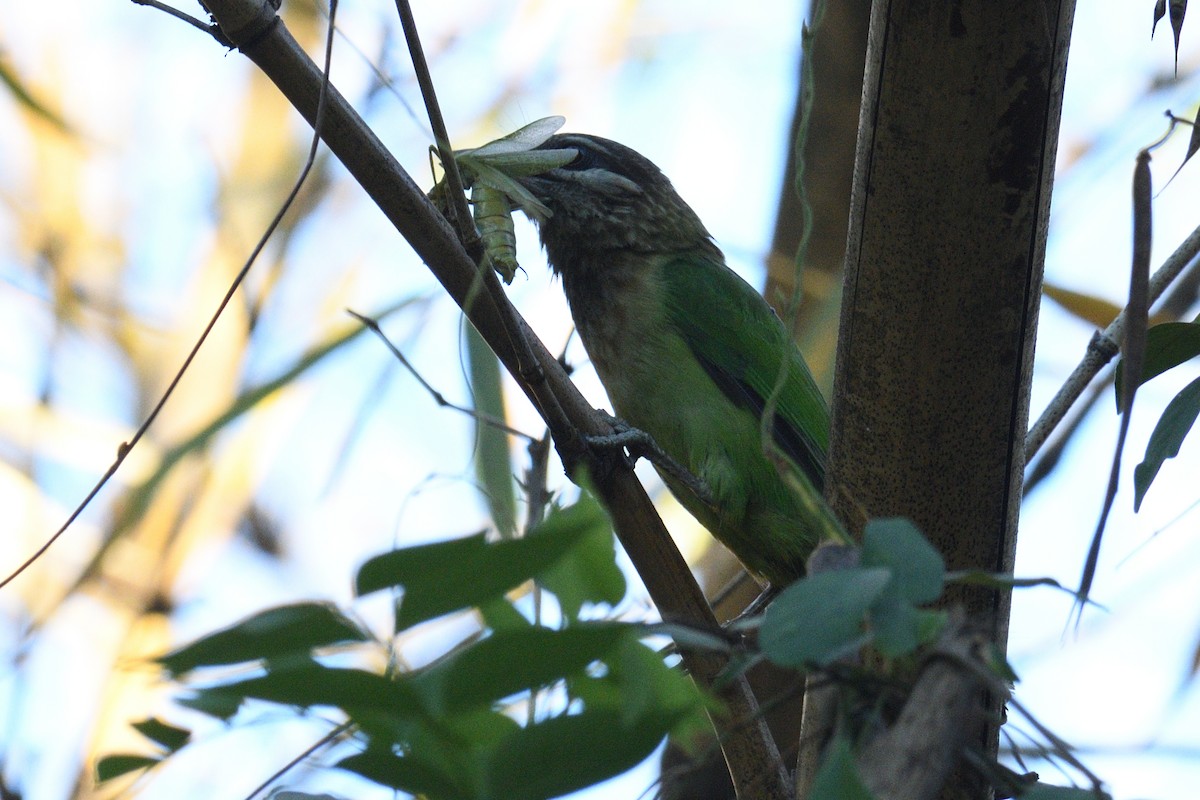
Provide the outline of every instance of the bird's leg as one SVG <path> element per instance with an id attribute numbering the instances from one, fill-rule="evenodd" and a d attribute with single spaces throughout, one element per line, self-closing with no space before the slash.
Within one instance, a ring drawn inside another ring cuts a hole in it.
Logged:
<path id="1" fill-rule="evenodd" d="M 778 588 L 768 582 L 761 590 L 759 595 L 750 603 L 735 617 L 726 624 L 727 626 L 734 625 L 743 620 L 757 615 L 765 611 L 768 607 L 781 592 L 783 588 Z"/>
<path id="2" fill-rule="evenodd" d="M 614 433 L 609 435 L 587 437 L 588 444 L 602 448 L 621 448 L 627 450 L 634 463 L 639 458 L 646 458 L 660 470 L 679 482 L 704 503 L 712 507 L 717 506 L 707 484 L 663 451 L 649 434 L 632 426 L 620 419 L 609 414 L 602 409 L 597 409 L 614 429 Z"/>
<path id="3" fill-rule="evenodd" d="M 760 592 L 751 602 L 729 619 L 722 623 L 722 627 L 728 631 L 742 632 L 755 629 L 761 621 L 753 618 L 762 614 L 785 587 L 770 583 L 748 571 L 742 571 L 717 593 L 711 602 L 715 610 L 728 606 L 729 595 L 740 592 L 745 581 L 752 581 Z"/>

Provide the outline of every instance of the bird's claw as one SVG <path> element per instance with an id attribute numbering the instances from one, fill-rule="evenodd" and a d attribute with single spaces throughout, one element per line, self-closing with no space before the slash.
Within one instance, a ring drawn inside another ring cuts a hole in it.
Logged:
<path id="1" fill-rule="evenodd" d="M 703 502 L 711 507 L 716 505 L 709 488 L 706 483 L 664 452 L 649 434 L 606 412 L 602 409 L 596 409 L 614 429 L 613 434 L 585 437 L 591 446 L 607 449 L 619 448 L 627 452 L 632 464 L 640 458 L 646 458 L 661 471 L 686 487 Z"/>
<path id="2" fill-rule="evenodd" d="M 745 626 L 750 619 L 764 612 L 777 596 L 781 593 L 782 589 L 768 583 L 762 589 L 759 595 L 752 601 L 737 615 L 721 626 L 728 630 L 737 630 Z"/>
<path id="3" fill-rule="evenodd" d="M 627 450 L 634 461 L 642 455 L 642 451 L 648 446 L 653 448 L 657 447 L 649 435 L 601 409 L 596 410 L 614 430 L 612 434 L 589 436 L 585 438 L 589 444 L 600 449 L 618 449 Z"/>

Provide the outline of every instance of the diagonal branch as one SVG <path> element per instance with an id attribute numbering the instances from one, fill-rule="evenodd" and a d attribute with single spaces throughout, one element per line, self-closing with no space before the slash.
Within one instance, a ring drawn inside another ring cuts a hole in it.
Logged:
<path id="1" fill-rule="evenodd" d="M 419 255 L 491 347 L 547 422 L 564 464 L 585 469 L 612 519 L 615 531 L 664 619 L 711 630 L 717 625 L 711 609 L 637 479 L 623 460 L 588 450 L 584 436 L 611 434 L 611 426 L 583 399 L 562 368 L 513 309 L 503 293 L 479 292 L 479 270 L 446 221 L 341 94 L 330 84 L 320 137 Z M 264 0 L 207 0 L 207 7 L 227 37 L 264 72 L 311 125 L 315 118 L 323 75 Z M 786 772 L 744 677 L 718 689 L 718 675 L 726 665 L 726 658 L 705 653 L 686 653 L 685 665 L 701 686 L 725 698 L 732 714 L 717 723 L 731 771 L 744 787 L 755 786 L 754 797 L 789 798 Z M 522 363 L 520 344 L 509 336 L 505 318 L 516 320 L 535 363 Z"/>
<path id="2" fill-rule="evenodd" d="M 1027 434 L 1025 447 L 1027 463 L 1031 460 L 1054 430 L 1059 425 L 1093 379 L 1119 351 L 1119 343 L 1124 334 L 1128 313 L 1127 309 L 1122 311 L 1105 330 L 1094 334 L 1082 359 Z M 1197 227 L 1166 260 L 1149 280 L 1148 304 L 1152 305 L 1179 276 L 1200 254 L 1200 227 Z"/>

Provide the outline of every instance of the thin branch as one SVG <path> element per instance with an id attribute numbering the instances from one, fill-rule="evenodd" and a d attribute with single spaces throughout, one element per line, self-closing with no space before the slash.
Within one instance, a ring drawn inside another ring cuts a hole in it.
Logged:
<path id="1" fill-rule="evenodd" d="M 454 226 L 464 247 L 478 266 L 477 272 L 482 286 L 474 286 L 468 303 L 473 302 L 475 293 L 480 287 L 495 302 L 506 335 L 515 348 L 520 377 L 534 385 L 544 380 L 539 363 L 529 343 L 524 325 L 507 299 L 495 272 L 482 257 L 482 243 L 466 203 L 464 187 L 449 139 L 409 1 L 397 0 L 396 4 L 443 167 L 446 172 L 446 185 Z M 542 400 L 548 404 L 540 409 L 553 430 L 561 431 L 571 427 L 567 418 L 552 396 L 545 396 Z M 568 469 L 574 466 L 567 460 Z"/>
<path id="2" fill-rule="evenodd" d="M 1027 464 L 1028 471 L 1023 484 L 1023 493 L 1029 496 L 1056 467 L 1064 451 L 1080 428 L 1085 418 L 1099 400 L 1111 389 L 1115 373 L 1112 369 L 1103 370 L 1102 381 L 1091 383 L 1082 402 L 1076 402 L 1043 445 L 1036 462 L 1031 458 Z M 1193 260 L 1165 294 L 1153 316 L 1156 322 L 1177 321 L 1195 305 L 1200 287 L 1200 260 Z"/>
<path id="3" fill-rule="evenodd" d="M 597 494 L 609 513 L 615 531 L 663 618 L 713 630 L 717 625 L 710 606 L 631 469 L 618 457 L 588 448 L 583 437 L 611 433 L 611 429 L 573 385 L 563 369 L 513 309 L 503 292 L 480 292 L 480 270 L 456 236 L 450 225 L 335 87 L 329 87 L 329 117 L 320 134 L 343 165 L 408 242 L 471 321 L 545 419 L 565 465 L 586 467 Z M 259 0 L 207 0 L 207 5 L 228 37 L 277 85 L 287 99 L 310 123 L 314 122 L 319 70 L 281 22 L 258 34 L 247 24 L 262 17 Z M 751 730 L 736 730 L 724 751 L 742 780 L 756 781 L 770 774 L 772 787 L 758 794 L 761 798 L 788 798 L 786 771 L 782 769 L 773 740 L 764 723 Z M 751 719 L 757 715 L 757 703 L 744 678 L 729 686 L 719 683 L 728 659 L 714 654 L 688 653 L 684 665 L 699 684 L 727 700 L 731 719 Z M 727 717 L 714 720 L 723 731 L 728 726 Z M 510 324 L 515 324 L 519 337 L 510 336 Z"/>
<path id="4" fill-rule="evenodd" d="M 1151 156 L 1149 146 L 1138 153 L 1133 180 L 1133 253 L 1130 277 L 1129 303 L 1122 313 L 1125 317 L 1122 345 L 1127 379 L 1123 383 L 1120 394 L 1121 419 L 1102 510 L 1089 547 L 1080 582 L 1075 610 L 1079 622 L 1095 576 L 1104 531 L 1119 487 L 1120 469 L 1125 444 L 1133 413 L 1133 405 L 1142 376 L 1149 312 L 1148 284 L 1152 241 L 1152 197 Z"/>
<path id="5" fill-rule="evenodd" d="M 240 287 L 254 263 L 294 202 L 314 165 L 320 140 L 320 132 L 327 103 L 328 75 L 332 49 L 332 23 L 325 55 L 325 68 L 318 95 L 314 132 L 306 161 L 292 188 L 232 282 L 183 362 L 153 408 L 128 442 L 123 442 L 118 446 L 115 460 L 57 531 L 30 557 L 0 582 L 1 590 L 32 565 L 65 533 L 118 470 L 128 455 L 143 438 L 157 418 L 176 389 L 226 308 Z M 336 12 L 337 0 L 331 0 L 331 20 Z"/>
<path id="6" fill-rule="evenodd" d="M 1119 342 L 1123 336 L 1128 312 L 1123 310 L 1104 331 L 1095 333 L 1082 359 L 1027 434 L 1025 448 L 1027 463 L 1041 448 L 1051 433 L 1060 423 L 1094 378 L 1119 351 Z M 1150 279 L 1148 296 L 1150 304 L 1154 303 L 1200 253 L 1200 226 L 1198 226 L 1170 256 Z"/>
<path id="7" fill-rule="evenodd" d="M 251 800 L 264 791 L 273 783 L 299 764 L 325 746 L 331 743 L 355 726 L 349 722 L 345 722 L 338 725 L 332 730 L 296 756 L 264 781 L 246 796 L 244 800 Z"/>
<path id="8" fill-rule="evenodd" d="M 451 211 L 451 221 L 468 253 L 475 254 L 482 250 L 482 243 L 471 219 L 471 214 L 465 199 L 465 190 L 442 114 L 410 4 L 407 0 L 396 0 L 397 9 L 417 80 L 433 132 L 436 146 L 445 174 L 449 197 L 448 203 Z"/>
<path id="9" fill-rule="evenodd" d="M 407 370 L 440 407 L 447 408 L 460 412 L 503 432 L 527 440 L 532 444 L 538 441 L 531 435 L 508 425 L 502 420 L 474 409 L 460 406 L 446 399 L 444 395 L 425 380 L 403 353 L 387 336 L 380 327 L 377 321 L 350 309 L 346 309 L 349 314 L 358 320 L 381 340 L 392 354 Z"/>
<path id="10" fill-rule="evenodd" d="M 162 11 L 199 29 L 221 41 L 219 31 L 216 27 L 158 0 L 131 0 L 134 4 L 150 7 Z M 224 40 L 222 44 L 229 45 Z"/>

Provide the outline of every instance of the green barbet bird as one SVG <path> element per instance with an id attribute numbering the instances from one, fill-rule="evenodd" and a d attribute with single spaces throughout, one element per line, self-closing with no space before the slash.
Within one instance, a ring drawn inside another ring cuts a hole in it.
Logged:
<path id="1" fill-rule="evenodd" d="M 570 164 L 518 180 L 552 212 L 537 224 L 549 263 L 560 277 L 579 334 L 619 418 L 649 435 L 666 454 L 701 481 L 707 498 L 661 468 L 658 472 L 677 499 L 753 573 L 779 588 L 803 575 L 805 561 L 825 531 L 829 516 L 820 498 L 828 438 L 828 409 L 788 330 L 756 290 L 726 266 L 724 257 L 699 219 L 656 166 L 633 149 L 596 136 L 565 134 L 552 136 L 537 149 L 573 148 L 579 154 Z M 761 423 L 768 398 L 776 394 L 772 435 L 777 446 L 801 469 L 790 487 L 764 454 Z"/>

